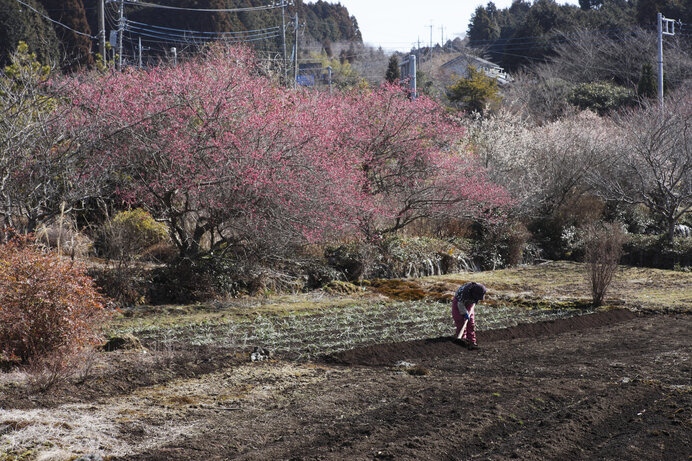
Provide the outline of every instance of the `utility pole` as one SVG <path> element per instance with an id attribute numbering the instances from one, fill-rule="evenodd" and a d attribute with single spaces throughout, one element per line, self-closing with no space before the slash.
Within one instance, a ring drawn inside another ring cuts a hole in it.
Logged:
<path id="1" fill-rule="evenodd" d="M 170 49 L 173 55 L 174 68 L 175 67 L 177 67 L 177 48 L 175 47 L 171 47 L 171 49 Z"/>
<path id="2" fill-rule="evenodd" d="M 106 66 L 107 60 L 106 52 L 105 35 L 105 21 L 104 0 L 99 0 L 98 8 L 99 40 L 99 51 L 101 55 L 104 67 Z"/>
<path id="3" fill-rule="evenodd" d="M 138 68 L 141 69 L 142 69 L 142 46 L 141 37 L 138 37 L 138 49 L 139 53 L 138 64 Z"/>
<path id="4" fill-rule="evenodd" d="M 415 100 L 417 96 L 417 89 L 416 74 L 417 70 L 416 61 L 416 56 L 413 54 L 411 54 L 399 64 L 401 77 L 400 82 L 406 82 L 409 90 L 409 95 L 412 100 Z"/>
<path id="5" fill-rule="evenodd" d="M 298 28 L 299 30 L 298 21 L 298 14 L 296 10 L 294 21 L 295 30 L 294 59 L 294 90 L 297 89 L 298 69 Z"/>
<path id="6" fill-rule="evenodd" d="M 441 47 L 444 47 L 445 42 L 444 39 L 444 26 L 442 26 L 440 27 L 441 35 L 441 44 L 440 42 Z"/>
<path id="7" fill-rule="evenodd" d="M 417 64 L 415 55 L 409 55 L 409 72 L 411 76 L 411 82 L 410 84 L 412 92 L 412 99 L 416 100 L 417 96 Z"/>
<path id="8" fill-rule="evenodd" d="M 281 12 L 282 18 L 282 33 L 283 55 L 284 81 L 284 84 L 287 85 L 288 62 L 287 61 L 286 36 L 285 11 L 286 4 L 286 0 L 281 0 L 282 2 L 281 6 L 283 11 Z"/>
<path id="9" fill-rule="evenodd" d="M 119 70 L 122 71 L 122 63 L 123 59 L 122 55 L 123 49 L 123 45 L 124 23 L 124 0 L 120 0 L 120 4 L 119 33 L 118 43 L 119 65 Z"/>
<path id="10" fill-rule="evenodd" d="M 430 51 L 429 55 L 431 60 L 433 56 L 433 25 L 431 22 L 430 29 Z"/>
<path id="11" fill-rule="evenodd" d="M 329 90 L 330 96 L 332 93 L 332 67 L 330 66 L 327 67 L 328 72 L 328 76 Z"/>
<path id="12" fill-rule="evenodd" d="M 657 13 L 658 45 L 658 98 L 661 109 L 663 109 L 663 35 L 674 35 L 675 33 L 674 27 L 675 21 L 671 19 L 664 18 L 661 13 Z"/>

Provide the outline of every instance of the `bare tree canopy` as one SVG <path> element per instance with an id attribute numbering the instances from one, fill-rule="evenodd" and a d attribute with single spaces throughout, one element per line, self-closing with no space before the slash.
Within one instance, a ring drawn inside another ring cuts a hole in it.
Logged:
<path id="1" fill-rule="evenodd" d="M 591 179 L 604 198 L 632 204 L 643 204 L 653 213 L 661 217 L 666 224 L 668 237 L 672 240 L 676 223 L 692 206 L 692 101 L 687 93 L 682 92 L 667 99 L 665 108 L 661 109 L 657 104 L 648 104 L 640 110 L 630 110 L 616 117 L 615 121 L 621 129 L 623 142 L 618 150 L 614 151 L 610 160 L 605 167 L 592 170 Z"/>

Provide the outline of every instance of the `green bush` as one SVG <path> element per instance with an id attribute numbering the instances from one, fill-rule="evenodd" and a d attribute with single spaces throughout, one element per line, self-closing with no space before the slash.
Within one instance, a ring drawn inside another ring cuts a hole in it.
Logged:
<path id="1" fill-rule="evenodd" d="M 573 105 L 583 110 L 592 110 L 602 115 L 624 107 L 633 105 L 636 101 L 636 97 L 633 91 L 609 82 L 595 82 L 593 83 L 585 83 L 577 85 L 568 96 L 568 101 Z"/>
<path id="2" fill-rule="evenodd" d="M 622 259 L 623 264 L 645 267 L 649 267 L 665 269 L 689 269 L 692 265 L 692 238 L 675 238 L 671 243 L 665 236 L 657 235 L 642 235 L 632 234 L 629 240 L 624 246 L 624 255 Z"/>
<path id="3" fill-rule="evenodd" d="M 121 260 L 135 258 L 143 253 L 146 249 L 169 241 L 166 224 L 155 221 L 151 215 L 144 210 L 138 208 L 133 210 L 120 212 L 104 225 L 104 243 L 107 255 L 111 258 Z"/>

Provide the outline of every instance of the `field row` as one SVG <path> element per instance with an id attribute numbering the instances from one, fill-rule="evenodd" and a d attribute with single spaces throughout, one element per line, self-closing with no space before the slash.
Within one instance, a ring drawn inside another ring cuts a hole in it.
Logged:
<path id="1" fill-rule="evenodd" d="M 416 301 L 412 302 L 384 303 L 366 302 L 335 308 L 315 314 L 259 315 L 249 319 L 199 323 L 169 328 L 154 328 L 150 326 L 143 330 L 129 330 L 151 347 L 169 347 L 174 343 L 176 347 L 210 345 L 215 345 L 230 349 L 246 351 L 258 346 L 290 359 L 301 360 L 365 345 L 405 341 L 453 335 L 454 328 L 449 305 L 435 302 Z M 507 306 L 488 307 L 479 305 L 476 312 L 477 330 L 482 331 L 509 327 L 524 323 L 530 323 L 569 317 L 589 312 L 577 309 L 531 310 L 519 307 Z"/>

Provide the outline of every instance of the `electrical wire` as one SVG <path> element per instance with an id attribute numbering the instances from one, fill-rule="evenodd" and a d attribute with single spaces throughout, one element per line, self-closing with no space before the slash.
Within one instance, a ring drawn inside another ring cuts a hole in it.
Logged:
<path id="1" fill-rule="evenodd" d="M 40 16 L 49 21 L 71 31 L 79 35 L 85 36 L 93 39 L 97 39 L 98 37 L 79 31 L 68 26 L 58 21 L 57 21 L 42 13 L 30 5 L 20 0 L 15 0 L 20 4 L 28 8 Z"/>
<path id="2" fill-rule="evenodd" d="M 142 38 L 143 42 L 162 44 L 199 44 L 209 41 L 223 41 L 233 44 L 254 42 L 274 39 L 280 36 L 280 26 L 252 30 L 229 32 L 210 32 L 195 30 L 187 30 L 149 24 L 123 18 L 123 36 L 126 31 L 130 35 L 135 35 Z M 120 18 L 115 16 L 116 12 L 111 9 L 107 9 L 107 20 L 112 29 L 120 32 L 121 24 Z M 137 2 L 137 6 L 145 6 L 149 4 Z"/>
<path id="3" fill-rule="evenodd" d="M 212 36 L 200 36 L 193 33 L 187 34 L 169 33 L 152 30 L 135 26 L 126 25 L 125 29 L 141 35 L 150 37 L 184 41 L 201 41 L 224 40 L 241 40 L 259 39 L 278 35 L 278 31 L 274 30 L 269 30 L 265 32 L 260 32 L 250 33 L 243 35 L 232 35 L 220 34 Z"/>
<path id="4" fill-rule="evenodd" d="M 141 35 L 143 43 L 172 44 L 185 44 L 190 45 L 201 44 L 205 42 L 205 40 L 178 39 L 161 37 L 144 34 L 137 34 Z M 249 39 L 224 39 L 225 43 L 235 44 L 257 42 L 257 41 L 268 40 L 279 37 L 279 33 L 274 35 L 269 35 L 261 37 Z"/>
<path id="5" fill-rule="evenodd" d="M 278 26 L 260 29 L 242 31 L 238 32 L 207 32 L 195 30 L 183 29 L 179 29 L 161 26 L 153 25 L 131 20 L 126 19 L 126 24 L 133 24 L 147 28 L 154 29 L 158 29 L 167 30 L 175 32 L 193 33 L 202 34 L 218 35 L 231 34 L 240 34 L 250 32 L 262 32 L 270 30 L 278 30 L 282 27 Z"/>
<path id="6" fill-rule="evenodd" d="M 267 10 L 281 8 L 283 4 L 276 4 L 254 7 L 228 8 L 213 9 L 209 8 L 194 8 L 178 7 L 165 5 L 161 5 L 147 2 L 143 2 L 131 0 L 124 0 L 123 4 L 135 6 L 184 11 L 201 12 L 239 12 L 254 11 Z"/>

